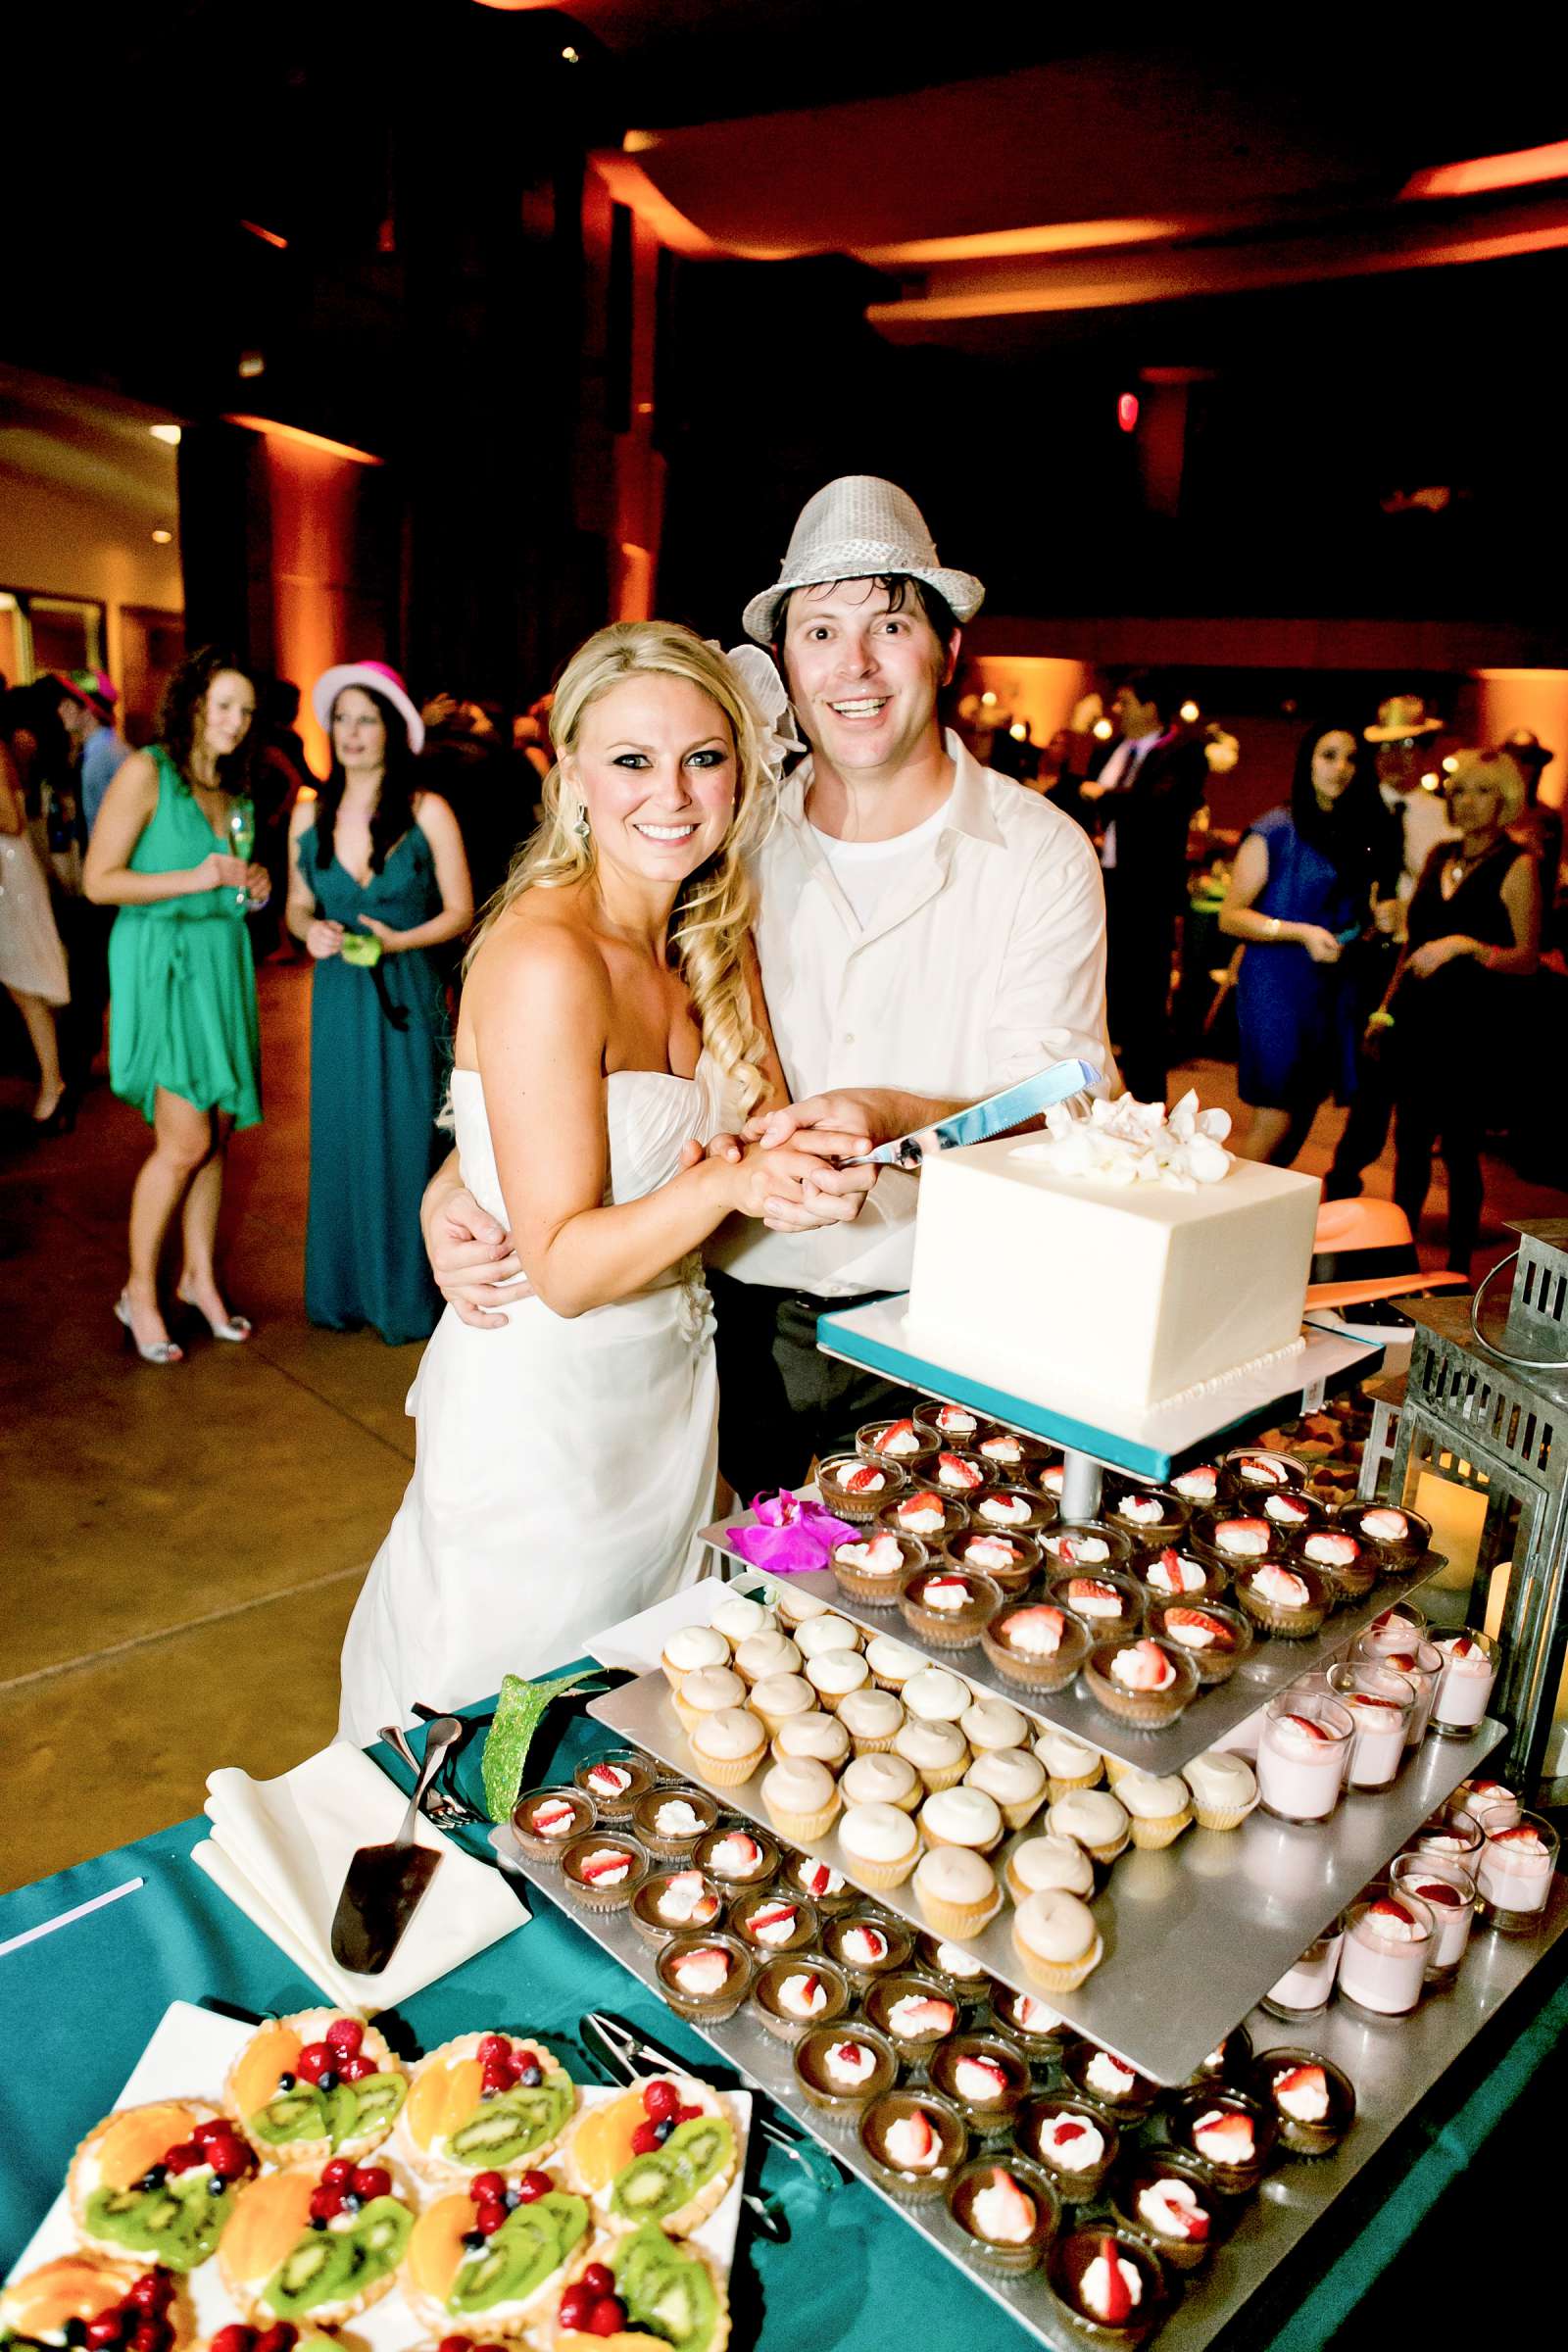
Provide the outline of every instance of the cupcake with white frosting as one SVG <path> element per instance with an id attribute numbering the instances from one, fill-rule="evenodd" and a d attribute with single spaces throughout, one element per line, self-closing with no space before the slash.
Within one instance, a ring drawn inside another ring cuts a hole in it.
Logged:
<path id="1" fill-rule="evenodd" d="M 852 1739 L 857 1755 L 891 1750 L 894 1740 L 906 1719 L 906 1711 L 901 1700 L 892 1693 L 872 1685 L 865 1685 L 845 1694 L 840 1700 L 836 1713 Z"/>
<path id="2" fill-rule="evenodd" d="M 987 1749 L 976 1757 L 965 1774 L 964 1786 L 981 1789 L 999 1804 L 1008 1830 L 1018 1831 L 1026 1826 L 1046 1799 L 1047 1776 L 1043 1763 L 1024 1747 Z"/>
<path id="3" fill-rule="evenodd" d="M 875 1803 L 850 1806 L 842 1815 L 839 1832 L 841 1847 L 850 1871 L 859 1884 L 872 1890 L 890 1889 L 904 1883 L 913 1868 L 920 1849 L 919 1834 L 909 1814 L 895 1805 Z"/>

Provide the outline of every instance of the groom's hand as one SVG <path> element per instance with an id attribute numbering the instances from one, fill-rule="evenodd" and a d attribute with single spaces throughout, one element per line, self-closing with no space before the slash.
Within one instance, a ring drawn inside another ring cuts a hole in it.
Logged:
<path id="1" fill-rule="evenodd" d="M 838 1160 L 860 1157 L 882 1139 L 886 1117 L 898 1098 L 887 1090 L 840 1090 L 811 1096 L 750 1119 L 742 1132 L 745 1140 L 760 1142 L 764 1150 L 773 1150 L 786 1143 L 822 1158 Z M 903 1131 L 895 1125 L 884 1129 L 889 1138 Z"/>
<path id="2" fill-rule="evenodd" d="M 460 1185 L 444 1190 L 432 1184 L 421 1209 L 421 1226 L 436 1287 L 465 1322 L 481 1330 L 504 1328 L 507 1320 L 503 1307 L 534 1296 L 513 1248 L 508 1230 Z"/>

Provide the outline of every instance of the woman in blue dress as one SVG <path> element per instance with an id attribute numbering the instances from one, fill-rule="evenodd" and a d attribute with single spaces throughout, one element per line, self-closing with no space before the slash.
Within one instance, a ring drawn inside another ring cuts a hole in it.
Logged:
<path id="1" fill-rule="evenodd" d="M 1289 1166 L 1302 1146 L 1318 1108 L 1331 1095 L 1345 1102 L 1353 1091 L 1361 1009 L 1355 951 L 1378 892 L 1392 890 L 1399 866 L 1399 844 L 1356 728 L 1336 724 L 1309 728 L 1298 751 L 1290 806 L 1269 810 L 1244 836 L 1219 922 L 1221 931 L 1246 943 L 1238 983 L 1239 1092 L 1252 1118 L 1238 1152 L 1249 1158 Z"/>
<path id="2" fill-rule="evenodd" d="M 442 1143 L 434 1127 L 449 1061 L 443 979 L 429 951 L 466 931 L 473 913 L 468 871 L 453 810 L 438 794 L 417 790 L 416 756 L 424 738 L 420 716 L 396 673 L 373 662 L 330 669 L 314 688 L 314 706 L 332 742 L 330 774 L 316 799 L 298 804 L 290 827 L 289 927 L 315 959 L 312 1017 L 310 1187 L 306 1256 L 306 1309 L 311 1322 L 340 1331 L 369 1324 L 390 1345 L 429 1338 L 442 1309 L 418 1232 L 418 1202 Z"/>

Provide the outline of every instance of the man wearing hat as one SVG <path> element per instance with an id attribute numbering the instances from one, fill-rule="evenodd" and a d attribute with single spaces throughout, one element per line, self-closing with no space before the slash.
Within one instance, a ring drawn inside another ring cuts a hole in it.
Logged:
<path id="1" fill-rule="evenodd" d="M 60 716 L 73 745 L 78 770 L 78 800 L 83 830 L 89 838 L 108 786 L 131 749 L 115 726 L 118 692 L 104 672 L 81 669 L 50 673 L 61 692 Z"/>
<path id="2" fill-rule="evenodd" d="M 920 512 L 900 488 L 875 476 L 831 482 L 803 509 L 777 580 L 745 607 L 745 629 L 779 662 L 809 755 L 782 784 L 777 819 L 754 865 L 755 932 L 772 1028 L 795 1102 L 759 1125 L 760 1140 L 820 1150 L 823 1169 L 807 1212 L 776 1202 L 768 1224 L 721 1232 L 708 1255 L 718 1323 L 721 1466 L 739 1494 L 803 1481 L 812 1460 L 904 1395 L 816 1351 L 816 1316 L 908 1289 L 917 1179 L 904 1170 L 837 1168 L 833 1161 L 930 1124 L 1069 1054 L 1112 1073 L 1104 1021 L 1104 911 L 1099 865 L 1084 831 L 1043 798 L 982 767 L 937 717 L 938 695 L 954 673 L 961 628 L 985 593 L 974 576 L 942 565 Z M 439 1197 L 440 1176 L 426 1197 L 425 1227 L 439 1283 L 469 1321 L 516 1294 L 500 1275 L 516 1272 L 500 1230 L 464 1197 Z"/>

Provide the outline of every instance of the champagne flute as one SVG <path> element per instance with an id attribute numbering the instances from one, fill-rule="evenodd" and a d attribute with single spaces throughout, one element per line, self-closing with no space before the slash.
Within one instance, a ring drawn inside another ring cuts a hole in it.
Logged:
<path id="1" fill-rule="evenodd" d="M 227 823 L 232 855 L 248 863 L 255 845 L 256 830 L 254 805 L 250 799 L 242 797 L 235 801 Z M 249 905 L 248 886 L 241 884 L 236 893 L 237 907 L 241 915 L 248 911 Z"/>

